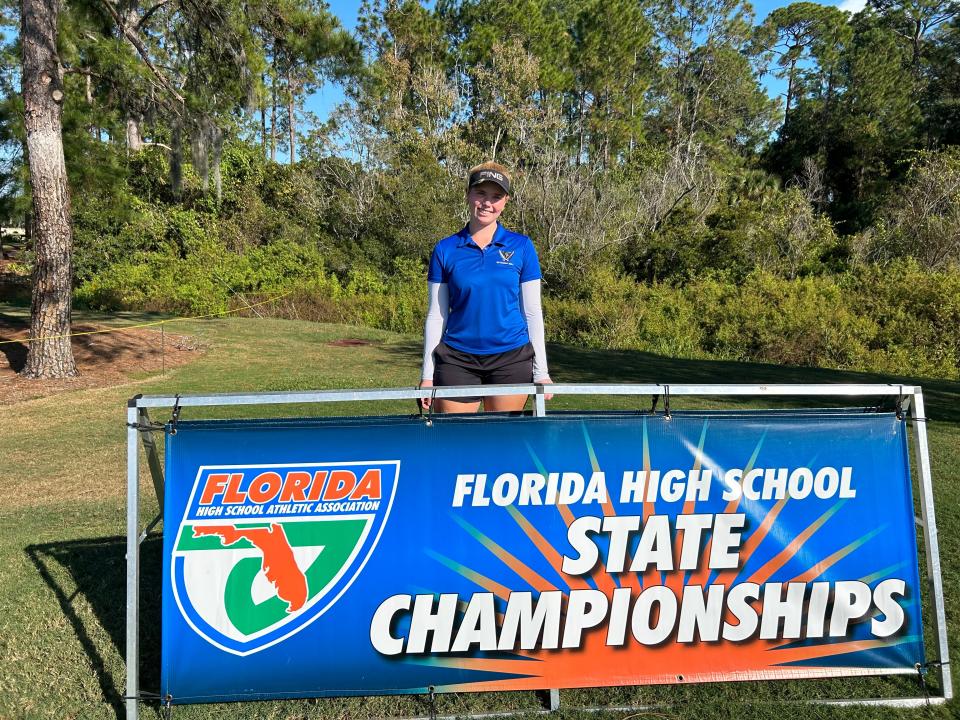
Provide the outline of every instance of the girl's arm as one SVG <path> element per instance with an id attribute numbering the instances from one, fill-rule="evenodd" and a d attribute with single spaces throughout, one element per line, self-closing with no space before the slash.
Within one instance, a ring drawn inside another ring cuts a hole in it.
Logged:
<path id="1" fill-rule="evenodd" d="M 521 283 L 521 307 L 526 320 L 529 337 L 535 353 L 534 362 L 534 382 L 550 381 L 545 348 L 545 334 L 541 298 L 541 281 L 537 279 Z"/>
<path id="2" fill-rule="evenodd" d="M 421 380 L 432 383 L 434 368 L 433 352 L 442 339 L 449 310 L 449 295 L 447 283 L 440 283 L 428 282 L 428 306 L 424 330 L 424 347 Z"/>

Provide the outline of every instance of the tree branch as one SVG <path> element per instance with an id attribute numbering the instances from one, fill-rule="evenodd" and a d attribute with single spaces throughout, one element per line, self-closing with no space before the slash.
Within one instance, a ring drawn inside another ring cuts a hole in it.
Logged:
<path id="1" fill-rule="evenodd" d="M 150 17 L 158 10 L 169 3 L 171 0 L 161 0 L 154 5 L 154 6 L 147 10 L 137 23 L 135 30 L 138 32 L 144 27 Z"/>
<path id="2" fill-rule="evenodd" d="M 100 0 L 110 15 L 123 35 L 137 51 L 141 58 L 163 87 L 181 103 L 185 101 L 184 97 L 171 85 L 169 81 L 159 70 L 150 59 L 149 54 L 140 37 L 128 27 L 110 0 Z"/>
<path id="3" fill-rule="evenodd" d="M 62 70 L 64 74 L 75 74 L 95 78 L 102 78 L 103 75 L 92 71 L 87 68 L 78 68 L 62 66 Z"/>

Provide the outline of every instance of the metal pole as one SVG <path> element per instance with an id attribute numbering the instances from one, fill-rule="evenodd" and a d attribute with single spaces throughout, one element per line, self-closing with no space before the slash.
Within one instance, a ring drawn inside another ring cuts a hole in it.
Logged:
<path id="1" fill-rule="evenodd" d="M 127 565 L 126 584 L 126 709 L 126 720 L 138 720 L 139 671 L 139 487 L 137 409 L 135 400 L 131 400 L 128 405 L 127 414 L 127 533 L 126 556 Z"/>
<path id="2" fill-rule="evenodd" d="M 515 395 L 536 393 L 537 385 L 523 384 L 519 385 L 451 386 L 424 389 L 406 388 L 387 388 L 372 390 L 357 390 L 230 393 L 197 395 L 161 396 L 143 396 L 137 401 L 140 408 L 171 407 L 177 402 L 182 407 L 251 405 L 363 401 L 408 400 L 418 398 L 453 399 L 460 397 Z M 827 396 L 831 397 L 898 396 L 916 392 L 916 387 L 890 384 L 882 385 L 830 384 L 764 385 L 669 385 L 671 396 Z M 646 396 L 662 394 L 665 386 L 656 384 L 553 384 L 548 387 L 551 395 L 613 395 Z"/>
<path id="3" fill-rule="evenodd" d="M 534 399 L 533 411 L 534 417 L 545 417 L 546 411 L 544 389 L 543 385 L 537 384 Z M 560 691 L 556 688 L 551 688 L 547 690 L 548 709 L 551 713 L 559 710 L 560 704 Z"/>
<path id="4" fill-rule="evenodd" d="M 953 697 L 952 676 L 949 667 L 946 618 L 941 573 L 941 567 L 937 529 L 936 525 L 927 433 L 927 419 L 925 413 L 922 392 L 918 387 L 914 394 L 914 401 L 911 413 L 913 418 L 916 435 L 916 448 L 920 478 L 921 504 L 930 588 L 935 612 L 942 688 L 944 700 L 949 700 Z"/>
<path id="5" fill-rule="evenodd" d="M 558 711 L 560 707 L 560 693 L 559 689 L 549 689 L 549 710 L 552 712 Z"/>
<path id="6" fill-rule="evenodd" d="M 534 395 L 534 417 L 544 417 L 546 413 L 544 390 L 543 385 L 536 385 L 536 392 Z"/>

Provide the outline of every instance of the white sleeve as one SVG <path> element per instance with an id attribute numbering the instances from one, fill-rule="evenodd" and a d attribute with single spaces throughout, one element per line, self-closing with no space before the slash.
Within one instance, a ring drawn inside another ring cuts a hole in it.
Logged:
<path id="1" fill-rule="evenodd" d="M 428 306 L 424 330 L 424 346 L 422 372 L 421 376 L 422 380 L 432 380 L 434 371 L 433 353 L 442 338 L 446 323 L 449 310 L 449 295 L 447 283 L 428 282 Z"/>
<path id="2" fill-rule="evenodd" d="M 541 300 L 541 280 L 531 280 L 521 284 L 521 307 L 526 320 L 529 337 L 535 353 L 534 360 L 534 382 L 539 382 L 549 378 L 545 345 L 545 333 Z"/>

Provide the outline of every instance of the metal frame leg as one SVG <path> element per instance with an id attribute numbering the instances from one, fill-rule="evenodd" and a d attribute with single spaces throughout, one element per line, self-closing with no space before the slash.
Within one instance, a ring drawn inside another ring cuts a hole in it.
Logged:
<path id="1" fill-rule="evenodd" d="M 139 580 L 140 574 L 139 559 L 139 484 L 137 410 L 136 406 L 128 406 L 127 415 L 127 534 L 126 557 L 127 562 L 126 585 L 126 709 L 126 720 L 137 720 L 138 714 L 139 676 Z"/>
<path id="2" fill-rule="evenodd" d="M 546 414 L 545 398 L 544 391 L 544 386 L 538 384 L 536 387 L 536 392 L 534 395 L 533 413 L 535 417 L 544 417 Z"/>
<path id="3" fill-rule="evenodd" d="M 921 509 L 924 528 L 924 539 L 927 558 L 927 572 L 935 615 L 940 666 L 941 684 L 944 698 L 949 701 L 953 696 L 952 678 L 949 667 L 946 618 L 941 573 L 940 554 L 935 516 L 926 422 L 922 392 L 917 388 L 911 410 L 916 436 L 916 447 L 917 465 L 920 475 Z"/>
<path id="4" fill-rule="evenodd" d="M 552 712 L 558 711 L 560 707 L 560 689 L 549 689 L 549 710 Z"/>
<path id="5" fill-rule="evenodd" d="M 535 417 L 545 417 L 546 413 L 544 386 L 538 384 L 534 399 L 533 413 Z M 553 688 L 547 691 L 548 709 L 552 712 L 559 710 L 560 704 L 560 694 L 559 689 Z"/>

